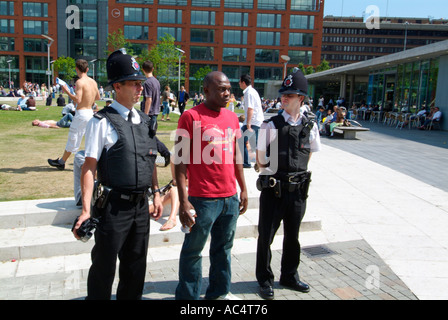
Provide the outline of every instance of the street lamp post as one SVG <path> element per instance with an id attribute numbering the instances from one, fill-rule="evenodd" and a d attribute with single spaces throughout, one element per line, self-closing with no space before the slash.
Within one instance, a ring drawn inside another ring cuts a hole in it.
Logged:
<path id="1" fill-rule="evenodd" d="M 54 62 L 57 60 L 52 60 L 51 62 L 50 60 L 51 70 L 52 84 L 56 83 L 55 82 L 54 73 Z M 52 93 L 52 97 L 55 98 L 55 92 L 49 88 L 48 89 L 50 93 L 50 91 L 54 92 Z"/>
<path id="2" fill-rule="evenodd" d="M 174 48 L 181 53 L 180 55 L 179 53 L 179 58 L 178 75 L 178 94 L 180 91 L 180 81 L 181 65 L 181 59 L 182 53 L 183 54 L 186 52 L 178 48 Z"/>
<path id="3" fill-rule="evenodd" d="M 89 62 L 92 63 L 93 67 L 93 71 L 92 69 L 93 73 L 93 80 L 95 80 L 95 63 L 97 60 L 98 59 L 94 59 Z"/>
<path id="4" fill-rule="evenodd" d="M 290 57 L 286 55 L 282 55 L 281 58 L 285 61 L 284 64 L 284 74 L 283 79 L 286 78 L 287 67 L 287 63 L 290 61 Z"/>
<path id="5" fill-rule="evenodd" d="M 11 89 L 11 68 L 10 63 L 11 65 L 12 60 L 8 60 L 7 62 L 9 67 L 9 84 L 8 84 L 10 91 Z"/>
<path id="6" fill-rule="evenodd" d="M 409 22 L 407 21 L 403 24 L 405 24 L 405 32 L 404 47 L 404 51 L 406 51 L 407 41 L 407 33 Z"/>
<path id="7" fill-rule="evenodd" d="M 48 35 L 42 34 L 41 36 L 50 41 L 47 44 L 47 55 L 48 55 L 47 59 L 48 63 L 47 68 L 47 73 L 46 71 L 48 78 L 48 89 L 47 89 L 48 91 L 51 85 L 51 81 L 50 78 L 51 74 L 50 67 L 50 48 L 54 40 L 50 37 Z"/>

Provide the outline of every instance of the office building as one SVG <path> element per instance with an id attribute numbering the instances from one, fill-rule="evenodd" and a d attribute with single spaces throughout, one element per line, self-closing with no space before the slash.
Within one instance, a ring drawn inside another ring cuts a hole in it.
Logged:
<path id="1" fill-rule="evenodd" d="M 323 95 L 327 102 L 331 99 L 335 100 L 339 97 L 345 97 L 348 108 L 354 103 L 359 105 L 363 102 L 369 104 L 379 104 L 383 111 L 400 111 L 415 112 L 423 107 L 427 109 L 438 106 L 445 116 L 448 112 L 448 93 L 446 89 L 448 85 L 448 40 L 443 40 L 432 44 L 411 49 L 361 62 L 354 63 L 306 76 L 310 85 L 310 90 L 316 101 L 318 96 Z M 448 121 L 443 121 L 442 125 L 444 130 L 448 130 Z"/>
<path id="2" fill-rule="evenodd" d="M 322 58 L 327 60 L 331 67 L 338 67 L 356 62 L 363 61 L 406 50 L 448 39 L 448 21 L 416 18 L 380 18 L 379 28 L 373 28 L 373 20 L 364 22 L 362 17 L 342 17 L 325 16 L 323 24 Z"/>
<path id="3" fill-rule="evenodd" d="M 16 83 L 26 81 L 46 83 L 47 40 L 41 34 L 49 35 L 54 41 L 50 48 L 50 59 L 53 60 L 60 56 L 69 56 L 76 59 L 83 58 L 91 62 L 91 75 L 94 67 L 96 79 L 104 79 L 104 64 L 107 47 L 107 35 L 121 29 L 137 55 L 144 49 L 148 49 L 167 33 L 175 37 L 175 44 L 185 51 L 183 63 L 185 67 L 185 87 L 191 92 L 199 91 L 193 85 L 195 72 L 203 66 L 226 73 L 232 82 L 233 91 L 241 94 L 238 84 L 239 76 L 248 72 L 254 80 L 254 85 L 263 96 L 267 81 L 283 79 L 285 61 L 282 56 L 289 56 L 288 69 L 301 62 L 305 65 L 319 65 L 321 57 L 324 0 L 107 0 L 49 0 L 40 2 L 22 1 L 0 1 L 1 14 L 0 19 L 0 69 L 3 75 L 1 82 L 5 84 L 5 74 L 9 70 L 6 61 L 11 60 L 12 77 Z"/>

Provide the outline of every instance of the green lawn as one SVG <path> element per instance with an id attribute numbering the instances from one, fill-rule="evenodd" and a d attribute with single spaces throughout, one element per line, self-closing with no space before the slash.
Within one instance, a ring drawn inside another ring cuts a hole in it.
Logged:
<path id="1" fill-rule="evenodd" d="M 68 128 L 56 129 L 48 129 L 32 126 L 31 122 L 35 119 L 46 120 L 50 119 L 57 120 L 61 118 L 62 107 L 52 106 L 45 106 L 43 101 L 38 101 L 36 111 L 0 111 L 0 201 L 22 200 L 48 198 L 69 197 L 73 196 L 73 155 L 69 158 L 64 171 L 60 171 L 48 165 L 47 158 L 55 159 L 62 156 L 67 139 Z M 170 139 L 170 132 L 176 129 L 179 115 L 174 113 L 170 114 L 171 121 L 159 122 L 159 138 L 170 150 L 174 144 Z M 170 168 L 158 167 L 158 174 L 160 183 L 167 183 L 171 178 Z M 105 105 L 105 101 L 99 101 L 98 105 L 100 109 Z M 5 103 L 13 106 L 13 102 L 0 101 L 0 105 Z M 81 149 L 85 148 L 83 142 Z M 55 106 L 55 98 L 52 102 Z"/>

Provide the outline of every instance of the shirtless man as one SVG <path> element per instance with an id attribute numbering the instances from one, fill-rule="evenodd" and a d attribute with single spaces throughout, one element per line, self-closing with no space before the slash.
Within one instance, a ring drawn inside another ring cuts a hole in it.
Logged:
<path id="1" fill-rule="evenodd" d="M 62 158 L 56 160 L 48 159 L 49 164 L 61 170 L 65 170 L 65 163 L 72 153 L 76 152 L 79 148 L 83 137 L 85 133 L 86 125 L 93 115 L 93 107 L 96 100 L 100 99 L 97 83 L 87 75 L 89 69 L 87 60 L 79 59 L 76 62 L 76 72 L 79 78 L 75 84 L 75 94 L 71 93 L 67 85 L 62 86 L 63 91 L 69 96 L 76 106 L 76 113 L 69 130 L 68 140 Z"/>

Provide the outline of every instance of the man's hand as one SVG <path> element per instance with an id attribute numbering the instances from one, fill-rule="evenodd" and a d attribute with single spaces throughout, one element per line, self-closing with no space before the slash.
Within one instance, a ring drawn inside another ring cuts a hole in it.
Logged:
<path id="1" fill-rule="evenodd" d="M 154 195 L 153 203 L 154 207 L 154 211 L 151 214 L 151 215 L 156 221 L 162 216 L 163 210 L 163 206 L 159 192 L 156 192 Z"/>
<path id="2" fill-rule="evenodd" d="M 247 191 L 245 190 L 240 193 L 240 202 L 239 206 L 240 210 L 239 214 L 241 215 L 245 213 L 247 210 L 248 204 L 248 200 Z"/>
<path id="3" fill-rule="evenodd" d="M 90 217 L 90 213 L 86 212 L 83 211 L 81 215 L 80 215 L 76 224 L 73 230 L 73 233 L 76 239 L 79 240 L 80 240 L 80 238 L 77 234 L 77 230 L 79 229 L 83 222 L 89 219 Z"/>
<path id="4" fill-rule="evenodd" d="M 190 228 L 191 228 L 195 223 L 196 222 L 192 219 L 197 217 L 197 214 L 191 215 L 190 210 L 194 210 L 194 208 L 191 203 L 187 201 L 186 203 L 181 203 L 179 207 L 179 219 L 182 225 L 182 226 Z"/>

